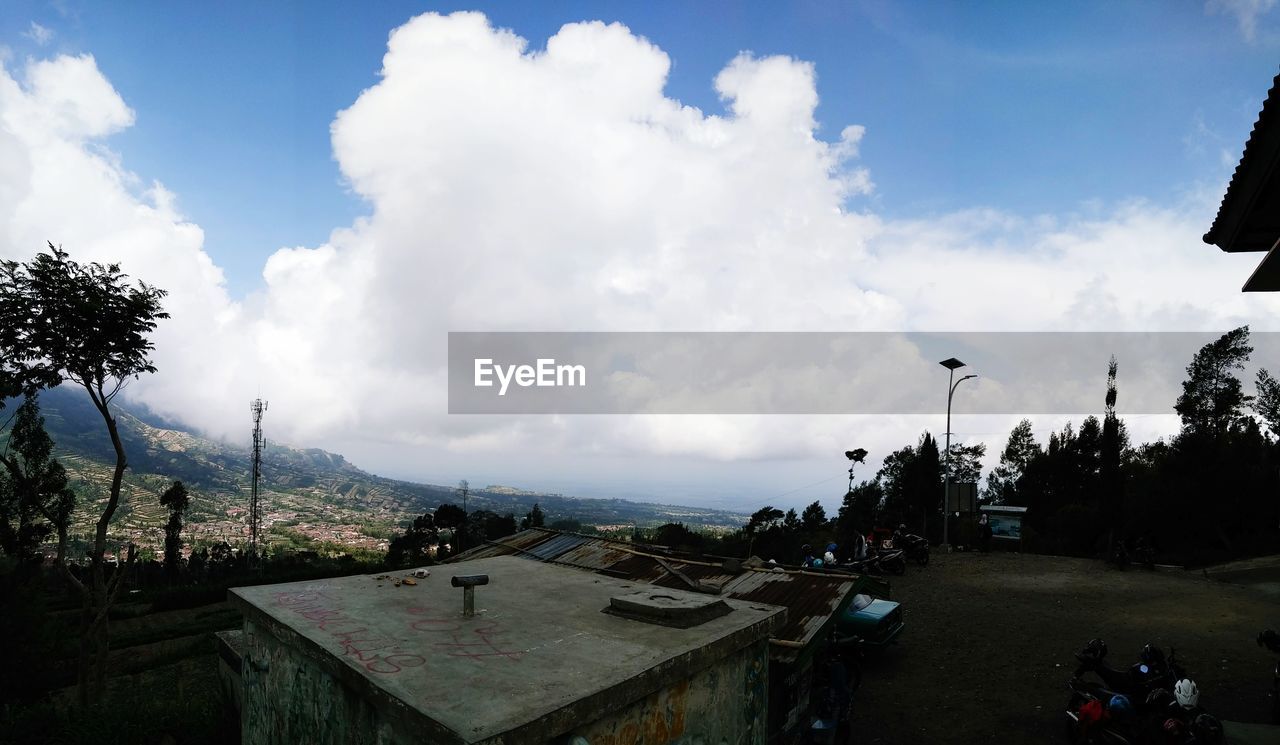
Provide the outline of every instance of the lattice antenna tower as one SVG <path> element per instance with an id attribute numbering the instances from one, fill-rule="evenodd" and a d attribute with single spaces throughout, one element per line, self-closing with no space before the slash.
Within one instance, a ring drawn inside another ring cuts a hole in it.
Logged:
<path id="1" fill-rule="evenodd" d="M 250 407 L 254 422 L 253 439 L 250 514 L 250 556 L 257 557 L 260 521 L 259 488 L 261 472 L 261 454 L 265 444 L 261 423 L 263 413 L 268 409 L 268 403 L 260 399 L 256 399 L 251 402 Z"/>

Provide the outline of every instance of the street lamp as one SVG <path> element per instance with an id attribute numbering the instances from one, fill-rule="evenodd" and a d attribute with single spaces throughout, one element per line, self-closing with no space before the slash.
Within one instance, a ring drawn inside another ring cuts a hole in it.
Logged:
<path id="1" fill-rule="evenodd" d="M 967 375 L 957 380 L 953 379 L 955 370 L 966 365 L 955 357 L 942 360 L 939 364 L 949 369 L 949 389 L 947 407 L 946 439 L 944 469 L 944 490 L 942 504 L 943 534 L 943 545 L 949 548 L 948 531 L 949 516 L 947 502 L 950 473 L 949 469 L 950 447 L 950 423 L 952 398 L 958 385 L 965 380 L 978 377 L 975 374 Z"/>

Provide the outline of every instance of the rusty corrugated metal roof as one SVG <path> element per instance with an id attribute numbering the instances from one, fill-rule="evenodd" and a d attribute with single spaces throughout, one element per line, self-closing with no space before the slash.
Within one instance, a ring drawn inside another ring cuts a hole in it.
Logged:
<path id="1" fill-rule="evenodd" d="M 724 594 L 735 599 L 788 607 L 785 625 L 775 633 L 775 638 L 808 644 L 828 620 L 844 604 L 860 578 L 856 576 L 822 575 L 798 572 L 747 571 L 724 587 Z"/>

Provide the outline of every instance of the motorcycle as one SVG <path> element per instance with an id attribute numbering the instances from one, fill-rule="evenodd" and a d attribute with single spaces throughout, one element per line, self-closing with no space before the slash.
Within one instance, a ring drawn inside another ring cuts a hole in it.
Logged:
<path id="1" fill-rule="evenodd" d="M 868 541 L 868 554 L 877 560 L 880 568 L 889 573 L 901 576 L 905 574 L 906 566 L 905 551 L 895 547 L 892 537 L 881 540 L 879 544 Z"/>
<path id="2" fill-rule="evenodd" d="M 1084 673 L 1091 672 L 1100 679 L 1107 689 L 1124 695 L 1136 702 L 1145 702 L 1152 692 L 1159 689 L 1172 691 L 1177 681 L 1187 676 L 1177 659 L 1176 650 L 1172 649 L 1166 660 L 1161 652 L 1158 659 L 1149 664 L 1145 662 L 1136 663 L 1126 670 L 1113 669 L 1104 661 L 1107 651 L 1105 643 L 1098 639 L 1090 641 L 1082 651 L 1075 654 L 1078 663 L 1072 679 L 1083 679 Z"/>
<path id="3" fill-rule="evenodd" d="M 1128 568 L 1131 561 L 1131 556 L 1123 540 L 1117 542 L 1108 559 L 1108 563 L 1123 571 Z"/>
<path id="4" fill-rule="evenodd" d="M 899 533 L 895 535 L 894 546 L 903 549 L 906 558 L 914 561 L 921 566 L 925 566 L 929 563 L 930 555 L 930 548 L 928 540 L 924 537 L 908 533 Z"/>
<path id="5" fill-rule="evenodd" d="M 1117 722 L 1113 720 L 1100 721 L 1091 721 L 1081 712 L 1089 702 L 1096 702 L 1103 709 L 1116 692 L 1095 684 L 1084 681 L 1077 676 L 1068 681 L 1068 688 L 1071 692 L 1066 711 L 1066 733 L 1068 741 L 1074 743 L 1107 743 L 1113 745 L 1134 745 L 1139 742 L 1136 724 L 1129 722 Z"/>
<path id="6" fill-rule="evenodd" d="M 1273 723 L 1280 724 L 1280 662 L 1277 662 L 1273 672 L 1273 684 L 1269 696 L 1271 700 L 1271 713 Z M 1259 634 L 1257 640 L 1258 644 L 1280 655 L 1280 634 L 1270 629 Z"/>
<path id="7" fill-rule="evenodd" d="M 1139 539 L 1133 550 L 1132 557 L 1133 562 L 1149 570 L 1155 570 L 1155 552 L 1144 540 Z"/>

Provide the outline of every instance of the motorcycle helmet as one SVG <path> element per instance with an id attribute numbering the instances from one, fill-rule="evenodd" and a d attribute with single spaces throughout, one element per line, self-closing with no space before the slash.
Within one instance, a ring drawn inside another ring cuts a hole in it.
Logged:
<path id="1" fill-rule="evenodd" d="M 821 568 L 824 563 L 822 559 L 814 559 L 812 566 L 816 568 Z"/>
<path id="2" fill-rule="evenodd" d="M 836 564 L 837 562 L 835 555 L 831 551 L 827 551 L 823 558 L 826 564 Z"/>
<path id="3" fill-rule="evenodd" d="M 811 545 L 806 543 L 800 547 L 801 552 L 806 555 L 812 554 L 812 549 Z"/>
<path id="4" fill-rule="evenodd" d="M 1180 742 L 1185 732 L 1185 728 L 1181 720 L 1172 717 L 1165 720 L 1162 728 L 1168 740 L 1175 742 Z"/>
<path id="5" fill-rule="evenodd" d="M 1192 730 L 1198 743 L 1204 743 L 1211 745 L 1221 742 L 1223 738 L 1223 728 L 1221 722 L 1215 717 L 1206 713 L 1198 715 L 1193 721 Z"/>
<path id="6" fill-rule="evenodd" d="M 1187 678 L 1178 681 L 1175 686 L 1174 693 L 1178 703 L 1183 709 L 1193 709 L 1198 703 L 1199 695 L 1198 688 L 1193 680 Z"/>
<path id="7" fill-rule="evenodd" d="M 1121 694 L 1115 694 L 1109 701 L 1107 707 L 1108 712 L 1112 718 L 1119 719 L 1127 718 L 1133 712 L 1133 708 L 1128 698 Z"/>
<path id="8" fill-rule="evenodd" d="M 1106 656 L 1107 652 L 1107 645 L 1102 639 L 1094 638 L 1089 641 L 1086 645 L 1083 653 L 1088 656 L 1093 657 L 1100 660 Z"/>
<path id="9" fill-rule="evenodd" d="M 826 548 L 827 553 L 833 553 L 837 551 L 838 547 L 836 543 L 829 543 Z"/>

